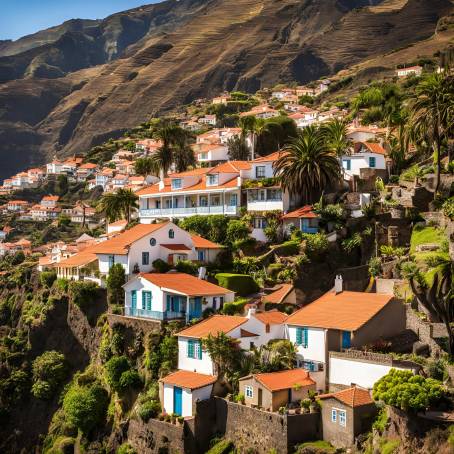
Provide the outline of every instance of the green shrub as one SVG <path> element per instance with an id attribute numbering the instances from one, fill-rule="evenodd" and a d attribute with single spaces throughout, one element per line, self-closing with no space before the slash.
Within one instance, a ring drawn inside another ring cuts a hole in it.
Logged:
<path id="1" fill-rule="evenodd" d="M 224 305 L 222 310 L 223 314 L 228 315 L 242 314 L 244 310 L 245 305 L 248 303 L 249 299 L 245 298 L 239 298 L 234 301 L 235 302 L 230 302 L 224 303 Z"/>
<path id="2" fill-rule="evenodd" d="M 119 388 L 124 391 L 130 388 L 135 388 L 133 389 L 140 388 L 142 385 L 142 380 L 140 376 L 137 371 L 133 370 L 127 370 L 121 374 L 119 381 Z"/>
<path id="3" fill-rule="evenodd" d="M 109 273 L 107 279 L 107 290 L 108 300 L 109 304 L 114 305 L 120 305 L 124 303 L 124 290 L 122 286 L 126 283 L 126 277 L 124 268 L 121 264 L 117 263 L 110 268 Z"/>
<path id="4" fill-rule="evenodd" d="M 208 450 L 206 454 L 227 454 L 231 453 L 234 447 L 233 443 L 231 441 L 227 440 L 222 440 L 218 442 L 209 450 Z"/>
<path id="5" fill-rule="evenodd" d="M 128 444 L 130 443 L 123 443 L 118 449 L 116 453 L 117 454 L 136 454 L 136 451 Z"/>
<path id="6" fill-rule="evenodd" d="M 251 276 L 242 274 L 223 273 L 219 273 L 215 276 L 220 286 L 236 292 L 237 295 L 242 296 L 246 296 L 257 292 L 259 288 L 257 284 Z"/>
<path id="7" fill-rule="evenodd" d="M 399 408 L 405 411 L 418 411 L 426 409 L 431 405 L 437 402 L 443 397 L 444 393 L 441 383 L 436 380 L 429 378 L 425 378 L 419 375 L 413 375 L 411 371 L 405 371 L 392 369 L 389 373 L 376 382 L 373 389 L 373 396 L 375 400 L 380 400 L 388 404 Z"/>
<path id="8" fill-rule="evenodd" d="M 368 266 L 369 274 L 373 277 L 377 277 L 381 274 L 382 270 L 381 259 L 378 257 L 372 257 L 369 261 Z"/>
<path id="9" fill-rule="evenodd" d="M 105 365 L 106 380 L 109 385 L 113 390 L 117 391 L 121 390 L 120 381 L 122 374 L 130 369 L 130 366 L 128 360 L 125 356 L 114 356 L 108 360 Z"/>
<path id="10" fill-rule="evenodd" d="M 283 243 L 276 248 L 276 253 L 281 256 L 289 256 L 298 255 L 301 241 L 297 240 L 290 240 Z"/>
<path id="11" fill-rule="evenodd" d="M 105 417 L 109 400 L 107 391 L 98 383 L 95 383 L 87 387 L 82 387 L 77 385 L 73 385 L 66 394 L 63 401 L 63 408 L 68 421 L 73 426 L 81 430 L 84 434 L 88 434 L 92 429 L 103 421 Z"/>
<path id="12" fill-rule="evenodd" d="M 92 305 L 98 294 L 98 287 L 96 283 L 87 281 L 73 281 L 69 283 L 68 291 L 69 290 L 70 301 L 82 309 L 84 309 L 91 303 Z"/>
<path id="13" fill-rule="evenodd" d="M 67 373 L 67 369 L 64 354 L 54 351 L 47 351 L 35 359 L 32 366 L 33 374 L 33 379 L 32 394 L 39 399 L 50 399 L 53 395 L 58 387 L 65 378 Z"/>
<path id="14" fill-rule="evenodd" d="M 324 233 L 318 233 L 314 234 L 303 234 L 302 237 L 305 242 L 305 252 L 309 259 L 320 259 L 325 253 L 328 250 L 329 244 L 327 237 Z"/>
<path id="15" fill-rule="evenodd" d="M 249 237 L 249 228 L 247 224 L 243 221 L 239 220 L 229 220 L 226 233 L 227 242 L 234 243 L 235 241 L 245 239 Z"/>
<path id="16" fill-rule="evenodd" d="M 141 419 L 145 422 L 152 418 L 156 418 L 161 411 L 161 406 L 159 402 L 155 400 L 151 400 L 145 402 L 139 406 L 138 410 L 138 414 Z"/>
<path id="17" fill-rule="evenodd" d="M 152 262 L 153 269 L 158 272 L 161 273 L 167 273 L 171 268 L 171 267 L 168 263 L 161 259 L 156 259 L 156 260 Z"/>
<path id="18" fill-rule="evenodd" d="M 41 285 L 46 287 L 49 288 L 53 285 L 54 281 L 57 279 L 57 275 L 55 271 L 44 271 L 40 273 L 40 279 Z"/>
<path id="19" fill-rule="evenodd" d="M 186 260 L 181 260 L 177 262 L 176 266 L 176 270 L 179 272 L 194 275 L 196 275 L 198 271 L 198 267 L 197 264 L 193 263 L 192 261 Z"/>

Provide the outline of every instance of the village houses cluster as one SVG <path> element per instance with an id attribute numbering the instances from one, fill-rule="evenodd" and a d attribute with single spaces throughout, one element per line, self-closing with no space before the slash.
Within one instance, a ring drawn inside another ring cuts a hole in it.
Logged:
<path id="1" fill-rule="evenodd" d="M 229 161 L 227 140 L 242 133 L 240 128 L 216 128 L 216 117 L 205 115 L 194 122 L 181 123 L 186 128 L 205 126 L 207 130 L 197 136 L 193 148 L 198 166 L 185 172 L 171 173 L 163 179 L 135 175 L 134 160 L 154 153 L 162 144 L 154 139 L 138 140 L 134 151 L 118 150 L 108 165 L 101 168 L 78 157 L 52 161 L 42 168 L 32 168 L 4 181 L 0 193 L 11 195 L 19 189 L 40 187 L 50 177 L 64 175 L 73 182 L 86 182 L 89 189 L 101 187 L 104 192 L 130 187 L 139 196 L 138 224 L 128 229 L 125 220 L 108 224 L 106 232 L 96 238 L 85 233 L 73 243 L 57 242 L 33 249 L 29 240 L 7 243 L 8 227 L 0 231 L 0 255 L 16 252 L 40 252 L 38 271 L 55 270 L 60 279 L 93 281 L 104 287 L 111 266 L 121 263 L 126 273 L 124 317 L 159 323 L 171 320 L 182 320 L 189 324 L 178 333 L 178 370 L 160 380 L 160 395 L 163 411 L 187 417 L 193 416 L 196 402 L 213 396 L 217 380 L 217 370 L 204 344 L 207 337 L 223 333 L 238 342 L 239 347 L 247 352 L 276 340 L 286 339 L 295 346 L 297 353 L 296 369 L 286 371 L 251 375 L 240 379 L 240 391 L 247 404 L 270 412 L 308 397 L 310 391 L 317 391 L 327 403 L 327 423 L 351 437 L 358 434 L 357 420 L 365 409 L 374 407 L 369 392 L 375 382 L 393 367 L 417 371 L 414 364 L 375 360 L 373 367 L 364 367 L 374 361 L 360 354 L 362 347 L 375 341 L 399 334 L 406 326 L 403 305 L 390 294 L 344 291 L 342 276 L 337 276 L 333 289 L 307 306 L 299 307 L 293 285 L 283 284 L 266 293 L 262 292 L 246 307 L 243 315 L 228 316 L 219 314 L 225 304 L 234 301 L 236 293 L 207 280 L 204 266 L 215 261 L 224 247 L 184 230 L 171 221 L 194 215 L 219 214 L 236 218 L 244 208 L 252 217 L 251 235 L 258 241 L 266 242 L 266 212 L 281 212 L 284 229 L 298 228 L 305 233 L 318 233 L 319 218 L 311 206 L 298 206 L 296 200 L 282 188 L 274 172 L 274 165 L 281 152 L 247 161 Z M 389 164 L 383 144 L 386 129 L 353 123 L 348 126 L 348 138 L 352 143 L 350 153 L 340 157 L 345 182 L 356 191 L 356 181 L 387 174 Z M 3 212 L 17 214 L 22 220 L 51 221 L 65 214 L 75 223 L 97 226 L 101 221 L 94 208 L 79 203 L 69 209 L 60 206 L 58 197 L 49 193 L 36 205 L 13 198 L 0 208 Z M 272 97 L 284 103 L 284 108 L 300 128 L 344 115 L 339 109 L 322 112 L 297 104 L 300 96 L 316 96 L 329 88 L 329 81 L 324 81 L 314 88 L 300 87 L 272 91 Z M 156 271 L 153 265 L 158 259 L 172 266 L 181 261 L 192 261 L 200 267 L 198 277 L 173 271 L 163 274 Z M 280 114 L 268 105 L 261 105 L 243 114 L 267 119 Z M 278 310 L 281 304 L 290 304 L 296 309 L 290 316 Z M 224 104 L 230 99 L 228 94 L 213 99 L 212 104 Z M 272 302 L 277 309 L 265 311 L 265 302 Z M 202 320 L 207 308 L 215 314 Z M 362 199 L 365 203 L 369 200 L 366 192 Z M 345 438 L 345 445 L 353 440 Z"/>

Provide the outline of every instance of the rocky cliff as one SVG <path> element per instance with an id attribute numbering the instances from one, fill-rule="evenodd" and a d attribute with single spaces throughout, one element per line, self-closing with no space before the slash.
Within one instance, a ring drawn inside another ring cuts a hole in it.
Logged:
<path id="1" fill-rule="evenodd" d="M 0 179 L 30 164 L 41 163 L 47 157 L 82 152 L 110 137 L 115 137 L 153 115 L 171 110 L 196 98 L 212 96 L 224 90 L 238 89 L 251 91 L 283 81 L 305 82 L 335 73 L 354 64 L 428 38 L 433 35 L 440 18 L 453 12 L 451 0 L 285 0 L 180 0 L 170 0 L 117 14 L 100 21 L 72 21 L 14 42 L 0 42 Z"/>

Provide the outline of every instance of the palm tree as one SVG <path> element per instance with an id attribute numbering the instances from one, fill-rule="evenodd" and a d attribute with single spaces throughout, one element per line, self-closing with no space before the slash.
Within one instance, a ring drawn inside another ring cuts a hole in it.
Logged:
<path id="1" fill-rule="evenodd" d="M 135 173 L 142 176 L 146 176 L 152 174 L 154 170 L 154 164 L 152 159 L 148 157 L 143 157 L 145 158 L 141 158 L 137 159 L 134 163 Z"/>
<path id="2" fill-rule="evenodd" d="M 138 207 L 138 196 L 130 189 L 119 188 L 116 192 L 104 194 L 101 199 L 97 207 L 98 211 L 104 213 L 108 222 L 113 222 L 126 217 L 127 222 L 129 223 L 131 219 L 131 210 Z"/>
<path id="3" fill-rule="evenodd" d="M 249 135 L 251 142 L 251 159 L 254 160 L 256 156 L 258 139 L 263 132 L 266 128 L 266 123 L 264 119 L 258 118 L 254 116 L 247 116 L 240 118 L 240 126 L 242 129 L 242 135 L 245 137 Z"/>
<path id="4" fill-rule="evenodd" d="M 409 149 L 409 135 L 405 124 L 401 124 L 401 125 L 388 135 L 385 146 L 387 149 L 388 156 L 392 162 L 392 166 L 393 174 L 397 175 L 400 174 L 405 164 Z"/>
<path id="5" fill-rule="evenodd" d="M 228 154 L 230 160 L 248 160 L 250 156 L 250 151 L 248 146 L 243 135 L 233 136 L 227 140 Z"/>
<path id="6" fill-rule="evenodd" d="M 173 152 L 173 159 L 176 171 L 178 172 L 182 172 L 186 171 L 190 166 L 194 167 L 196 163 L 195 155 L 192 147 L 188 144 L 186 140 L 183 140 L 174 147 Z"/>
<path id="7" fill-rule="evenodd" d="M 281 155 L 274 165 L 274 174 L 280 178 L 282 188 L 289 191 L 293 195 L 300 194 L 305 202 L 310 203 L 315 202 L 320 196 L 321 191 L 326 187 L 340 180 L 340 164 L 334 152 L 330 149 L 325 140 L 324 136 L 316 126 L 310 126 L 303 129 L 299 134 L 297 138 L 292 140 L 282 151 Z"/>
<path id="8" fill-rule="evenodd" d="M 332 151 L 339 157 L 347 153 L 352 144 L 352 143 L 347 137 L 347 123 L 343 120 L 336 118 L 324 124 L 321 128 L 321 130 L 325 136 L 325 139 L 331 151 Z"/>
<path id="9" fill-rule="evenodd" d="M 438 192 L 440 184 L 442 146 L 452 132 L 454 125 L 454 76 L 451 75 L 431 74 L 417 85 L 416 90 L 416 97 L 410 104 L 410 124 L 416 138 L 422 141 L 426 141 L 432 150 L 436 167 L 436 181 L 435 192 Z"/>

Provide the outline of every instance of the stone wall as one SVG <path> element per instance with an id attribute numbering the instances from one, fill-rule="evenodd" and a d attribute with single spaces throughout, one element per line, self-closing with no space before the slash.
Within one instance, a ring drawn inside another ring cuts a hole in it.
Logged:
<path id="1" fill-rule="evenodd" d="M 368 284 L 370 279 L 369 276 L 368 265 L 362 265 L 357 267 L 343 268 L 338 270 L 336 274 L 342 275 L 343 280 L 344 290 L 351 291 L 364 291 Z"/>
<path id="2" fill-rule="evenodd" d="M 182 426 L 178 426 L 165 422 L 152 419 L 145 423 L 140 420 L 130 419 L 127 435 L 129 444 L 138 452 L 142 454 L 158 454 L 164 452 L 175 454 L 181 454 L 193 452 L 189 449 L 185 448 L 185 428 Z"/>
<path id="3" fill-rule="evenodd" d="M 141 331 L 145 334 L 152 332 L 160 333 L 161 327 L 161 322 L 156 320 L 151 320 L 138 318 L 134 317 L 130 317 L 114 314 L 108 314 L 107 317 L 108 322 L 111 327 L 116 324 L 120 324 L 137 332 Z"/>

